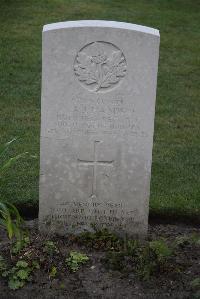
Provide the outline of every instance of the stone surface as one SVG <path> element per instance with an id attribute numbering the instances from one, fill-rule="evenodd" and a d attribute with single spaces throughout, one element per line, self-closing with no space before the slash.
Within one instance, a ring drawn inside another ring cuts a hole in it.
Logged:
<path id="1" fill-rule="evenodd" d="M 43 44 L 41 139 L 40 192 L 39 219 L 41 231 L 65 234 L 89 228 L 94 225 L 98 228 L 105 227 L 120 234 L 137 235 L 142 237 L 147 233 L 148 221 L 149 199 L 154 122 L 158 57 L 159 53 L 159 32 L 155 29 L 126 23 L 103 21 L 73 21 L 47 25 L 43 28 Z"/>

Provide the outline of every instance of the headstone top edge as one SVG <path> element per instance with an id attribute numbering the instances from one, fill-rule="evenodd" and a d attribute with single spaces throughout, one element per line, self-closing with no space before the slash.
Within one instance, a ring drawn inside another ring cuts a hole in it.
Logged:
<path id="1" fill-rule="evenodd" d="M 53 23 L 44 25 L 43 28 L 43 32 L 54 30 L 67 28 L 88 27 L 112 28 L 123 29 L 136 31 L 153 35 L 160 37 L 159 30 L 149 27 L 130 23 L 113 21 L 97 20 L 79 20 L 77 21 L 70 21 Z"/>

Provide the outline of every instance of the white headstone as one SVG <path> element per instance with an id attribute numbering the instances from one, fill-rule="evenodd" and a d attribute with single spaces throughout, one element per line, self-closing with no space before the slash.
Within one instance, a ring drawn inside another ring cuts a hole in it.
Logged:
<path id="1" fill-rule="evenodd" d="M 68 22 L 45 25 L 43 30 L 42 71 L 42 96 L 41 141 L 40 189 L 39 219 L 41 231 L 50 231 L 62 234 L 70 233 L 94 225 L 98 228 L 106 227 L 110 230 L 119 233 L 142 237 L 147 233 L 148 221 L 149 198 L 156 91 L 158 56 L 159 58 L 159 31 L 151 28 L 125 23 L 109 21 L 72 21 Z"/>

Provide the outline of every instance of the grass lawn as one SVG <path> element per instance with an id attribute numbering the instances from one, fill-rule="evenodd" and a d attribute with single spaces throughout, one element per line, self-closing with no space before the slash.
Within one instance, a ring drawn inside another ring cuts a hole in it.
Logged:
<path id="1" fill-rule="evenodd" d="M 103 19 L 129 22 L 154 27 L 160 30 L 161 40 L 155 127 L 150 207 L 152 213 L 158 214 L 190 216 L 194 217 L 200 215 L 200 92 L 199 84 L 200 74 L 200 0 L 194 0 L 44 0 L 0 0 L 0 140 L 0 144 L 17 136 L 21 137 L 11 149 L 7 156 L 26 151 L 38 155 L 37 159 L 28 158 L 18 161 L 16 165 L 9 170 L 3 178 L 0 193 L 0 197 L 7 199 L 22 207 L 26 205 L 30 210 L 38 206 L 39 153 L 40 107 L 41 55 L 41 31 L 44 24 L 61 21 L 84 19 Z"/>

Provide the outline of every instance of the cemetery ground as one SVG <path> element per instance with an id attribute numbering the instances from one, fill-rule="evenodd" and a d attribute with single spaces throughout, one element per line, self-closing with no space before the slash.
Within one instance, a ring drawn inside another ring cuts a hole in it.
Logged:
<path id="1" fill-rule="evenodd" d="M 1 242 L 0 247 L 0 294 L 1 299 L 42 298 L 52 299 L 57 298 L 78 298 L 82 299 L 95 298 L 106 298 L 111 299 L 118 298 L 143 299 L 186 298 L 190 299 L 200 298 L 200 278 L 199 274 L 200 256 L 200 236 L 199 229 L 192 226 L 178 225 L 168 225 L 150 224 L 148 240 L 140 242 L 126 238 L 120 239 L 106 230 L 87 232 L 76 236 L 60 237 L 42 236 L 38 234 L 36 220 L 27 222 L 26 236 L 21 246 L 15 243 L 11 246 L 11 242 L 7 238 L 4 231 L 0 231 Z"/>
<path id="2" fill-rule="evenodd" d="M 156 111 L 150 203 L 150 223 L 148 241 L 138 244 L 135 240 L 121 240 L 106 231 L 79 236 L 70 236 L 62 238 L 48 236 L 44 238 L 37 233 L 37 220 L 26 223 L 29 228 L 21 243 L 11 243 L 3 231 L 0 232 L 0 274 L 0 298 L 32 298 L 56 298 L 199 298 L 200 282 L 200 244 L 199 240 L 200 208 L 200 168 L 199 155 L 200 149 L 199 132 L 200 124 L 199 81 L 199 63 L 200 37 L 199 26 L 200 2 L 183 0 L 166 1 L 158 0 L 148 1 L 116 0 L 104 1 L 100 0 L 72 1 L 68 0 L 40 1 L 6 1 L 2 0 L 0 4 L 1 44 L 0 77 L 0 145 L 18 136 L 17 142 L 11 146 L 3 159 L 7 159 L 20 153 L 29 152 L 26 156 L 20 159 L 0 178 L 0 198 L 14 203 L 19 209 L 24 217 L 35 218 L 38 212 L 39 148 L 41 60 L 41 31 L 44 24 L 61 21 L 83 19 L 104 19 L 128 22 L 154 27 L 160 29 L 161 39 Z M 20 287 L 17 291 L 11 289 Z M 80 269 L 75 269 L 80 265 Z"/>

